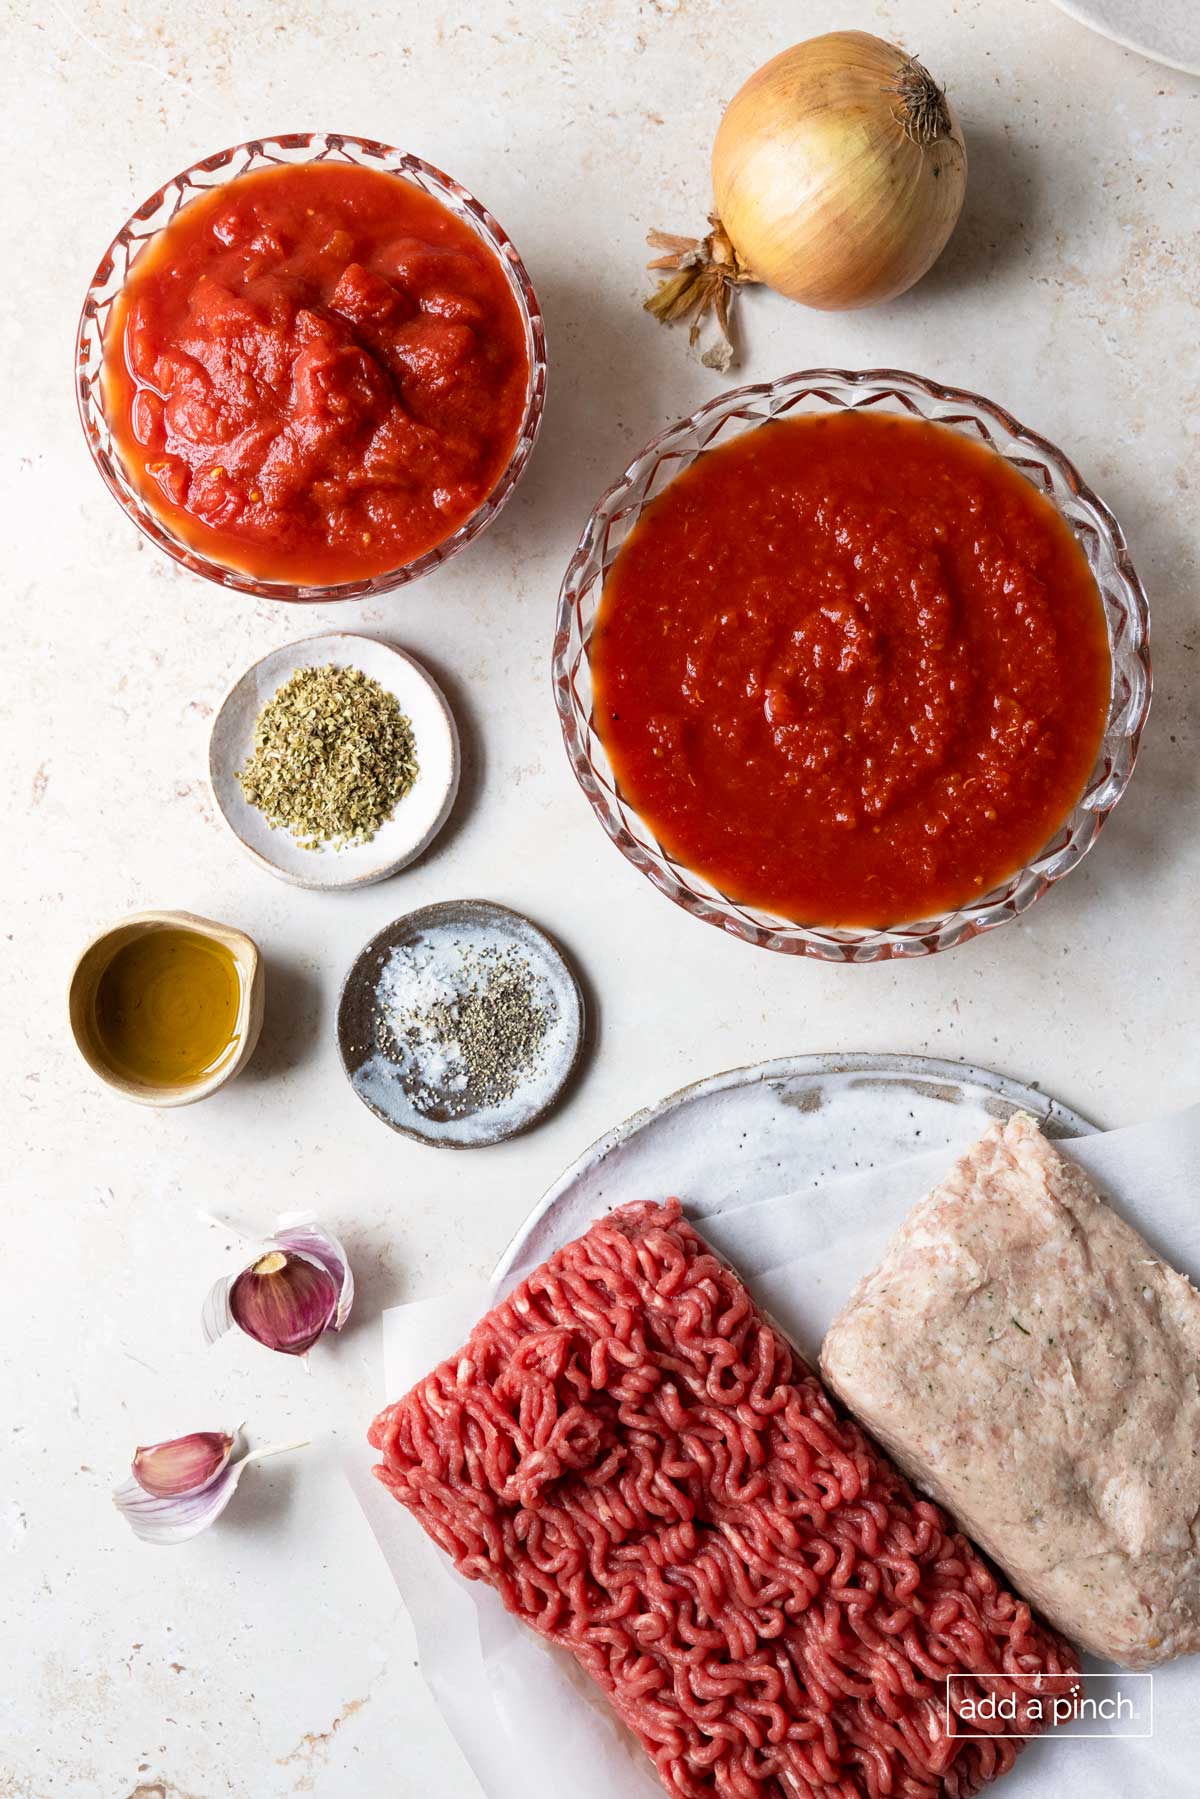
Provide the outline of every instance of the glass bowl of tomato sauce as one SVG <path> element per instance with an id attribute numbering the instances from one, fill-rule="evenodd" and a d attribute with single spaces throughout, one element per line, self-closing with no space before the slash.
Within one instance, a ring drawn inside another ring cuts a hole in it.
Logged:
<path id="1" fill-rule="evenodd" d="M 889 370 L 809 370 L 723 394 L 654 438 L 596 504 L 562 582 L 553 653 L 553 688 L 568 758 L 598 820 L 625 857 L 676 905 L 747 943 L 789 954 L 853 963 L 922 956 L 955 946 L 1020 915 L 1082 860 L 1128 784 L 1151 698 L 1148 603 L 1115 518 L 1059 450 L 984 397 Z"/>
<path id="2" fill-rule="evenodd" d="M 543 316 L 523 261 L 497 220 L 461 184 L 419 158 L 373 140 L 337 133 L 293 133 L 245 142 L 201 160 L 156 191 L 117 233 L 87 290 L 77 334 L 76 385 L 81 420 L 95 464 L 122 510 L 175 562 L 228 588 L 278 600 L 319 602 L 384 593 L 433 570 L 482 532 L 509 498 L 532 453 L 544 406 L 547 366 Z"/>

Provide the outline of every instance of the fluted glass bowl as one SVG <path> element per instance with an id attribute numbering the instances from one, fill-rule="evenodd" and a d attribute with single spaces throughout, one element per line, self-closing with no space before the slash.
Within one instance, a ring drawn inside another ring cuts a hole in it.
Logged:
<path id="1" fill-rule="evenodd" d="M 924 955 L 947 949 L 1018 916 L 1083 859 L 1128 783 L 1151 699 L 1148 604 L 1114 517 L 1061 452 L 994 404 L 971 392 L 943 387 L 907 372 L 810 370 L 724 393 L 657 436 L 600 499 L 590 516 L 561 588 L 553 653 L 554 694 L 568 756 L 579 783 L 606 832 L 626 857 L 665 895 L 693 915 L 755 946 L 835 962 L 868 962 Z M 1102 597 L 1113 666 L 1108 721 L 1095 765 L 1079 802 L 1041 852 L 1000 886 L 951 912 L 882 929 L 837 928 L 799 922 L 735 901 L 700 875 L 673 859 L 620 791 L 595 723 L 589 649 L 606 573 L 643 510 L 678 474 L 714 445 L 779 417 L 850 409 L 904 411 L 980 440 L 1011 462 L 1056 506 L 1083 548 Z"/>
<path id="2" fill-rule="evenodd" d="M 501 510 L 523 472 L 533 448 L 543 412 L 547 375 L 546 343 L 542 313 L 524 264 L 499 222 L 461 184 L 419 158 L 376 141 L 339 133 L 294 133 L 248 141 L 211 155 L 172 179 L 148 198 L 119 232 L 101 260 L 85 297 L 77 334 L 76 389 L 81 421 L 94 461 L 120 507 L 156 545 L 183 566 L 229 588 L 272 599 L 314 602 L 348 599 L 390 591 L 433 570 L 475 538 Z M 445 205 L 489 247 L 499 261 L 522 316 L 529 369 L 525 408 L 520 432 L 508 464 L 486 500 L 458 529 L 422 556 L 383 574 L 338 583 L 305 585 L 264 579 L 218 562 L 183 540 L 143 497 L 123 465 L 106 412 L 102 376 L 104 338 L 111 310 L 138 255 L 187 203 L 211 188 L 267 167 L 318 161 L 344 162 L 387 173 L 409 181 Z"/>

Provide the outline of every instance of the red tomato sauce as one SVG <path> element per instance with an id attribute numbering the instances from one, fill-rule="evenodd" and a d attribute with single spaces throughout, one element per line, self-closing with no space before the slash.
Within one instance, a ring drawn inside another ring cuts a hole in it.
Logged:
<path id="1" fill-rule="evenodd" d="M 328 163 L 282 167 L 243 176 L 188 204 L 137 261 L 114 311 L 104 349 L 107 404 L 122 461 L 149 504 L 181 538 L 218 562 L 269 580 L 309 584 L 334 583 L 397 569 L 449 537 L 485 500 L 512 456 L 525 413 L 529 363 L 521 314 L 499 260 L 461 220 L 413 184 L 380 171 Z"/>
<path id="2" fill-rule="evenodd" d="M 1053 505 L 999 455 L 945 427 L 889 415 L 848 413 L 767 424 L 703 455 L 650 504 L 617 555 L 604 588 L 590 649 L 596 723 L 622 792 L 672 855 L 734 899 L 803 923 L 877 928 L 930 917 L 982 896 L 1044 847 L 1080 797 L 1097 755 L 1109 708 L 1110 656 L 1101 599 L 1081 548 Z"/>

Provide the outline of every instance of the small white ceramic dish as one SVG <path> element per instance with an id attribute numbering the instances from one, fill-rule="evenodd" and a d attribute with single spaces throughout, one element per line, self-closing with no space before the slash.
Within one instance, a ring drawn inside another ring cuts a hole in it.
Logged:
<path id="1" fill-rule="evenodd" d="M 457 793 L 460 769 L 459 741 L 454 720 L 443 694 L 426 670 L 404 651 L 373 638 L 349 633 L 325 633 L 274 650 L 245 672 L 230 690 L 215 719 L 210 739 L 209 775 L 217 807 L 239 842 L 257 863 L 288 883 L 311 890 L 331 891 L 361 887 L 388 878 L 415 860 L 432 842 L 448 818 Z M 265 703 L 301 668 L 327 665 L 358 668 L 394 695 L 413 728 L 419 768 L 417 780 L 370 843 L 308 850 L 283 828 L 272 829 L 263 814 L 248 803 L 236 777 L 252 756 L 255 723 Z"/>
<path id="2" fill-rule="evenodd" d="M 1055 4 L 1073 19 L 1124 47 L 1153 61 L 1200 76 L 1200 7 L 1195 0 L 1055 0 Z"/>
<path id="3" fill-rule="evenodd" d="M 170 1108 L 192 1104 L 207 1097 L 234 1078 L 247 1064 L 258 1042 L 264 1015 L 264 978 L 261 958 L 255 942 L 240 930 L 185 911 L 148 911 L 130 915 L 98 934 L 84 950 L 72 974 L 69 991 L 69 1013 L 72 1032 L 79 1052 L 97 1077 L 125 1099 L 156 1108 Z M 225 946 L 233 955 L 239 982 L 238 1016 L 229 1049 L 216 1066 L 198 1078 L 166 1086 L 129 1078 L 109 1065 L 98 1045 L 95 1022 L 96 998 L 100 981 L 118 951 L 134 939 L 163 929 L 195 932 Z"/>

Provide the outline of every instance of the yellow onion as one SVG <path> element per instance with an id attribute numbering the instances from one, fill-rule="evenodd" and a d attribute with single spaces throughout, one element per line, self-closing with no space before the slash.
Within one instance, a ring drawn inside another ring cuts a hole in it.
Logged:
<path id="1" fill-rule="evenodd" d="M 649 266 L 672 270 L 646 305 L 665 322 L 691 317 L 693 342 L 703 313 L 714 310 L 725 343 L 704 359 L 714 366 L 729 366 L 729 304 L 736 287 L 760 281 L 787 297 L 816 308 L 838 310 L 868 306 L 898 296 L 920 278 L 937 258 L 958 219 L 965 190 L 967 159 L 962 133 L 942 90 L 920 62 L 873 35 L 852 30 L 815 37 L 782 53 L 753 74 L 729 103 L 716 136 L 712 164 L 715 211 L 709 236 L 700 240 L 650 233 L 650 244 L 667 252 Z"/>

